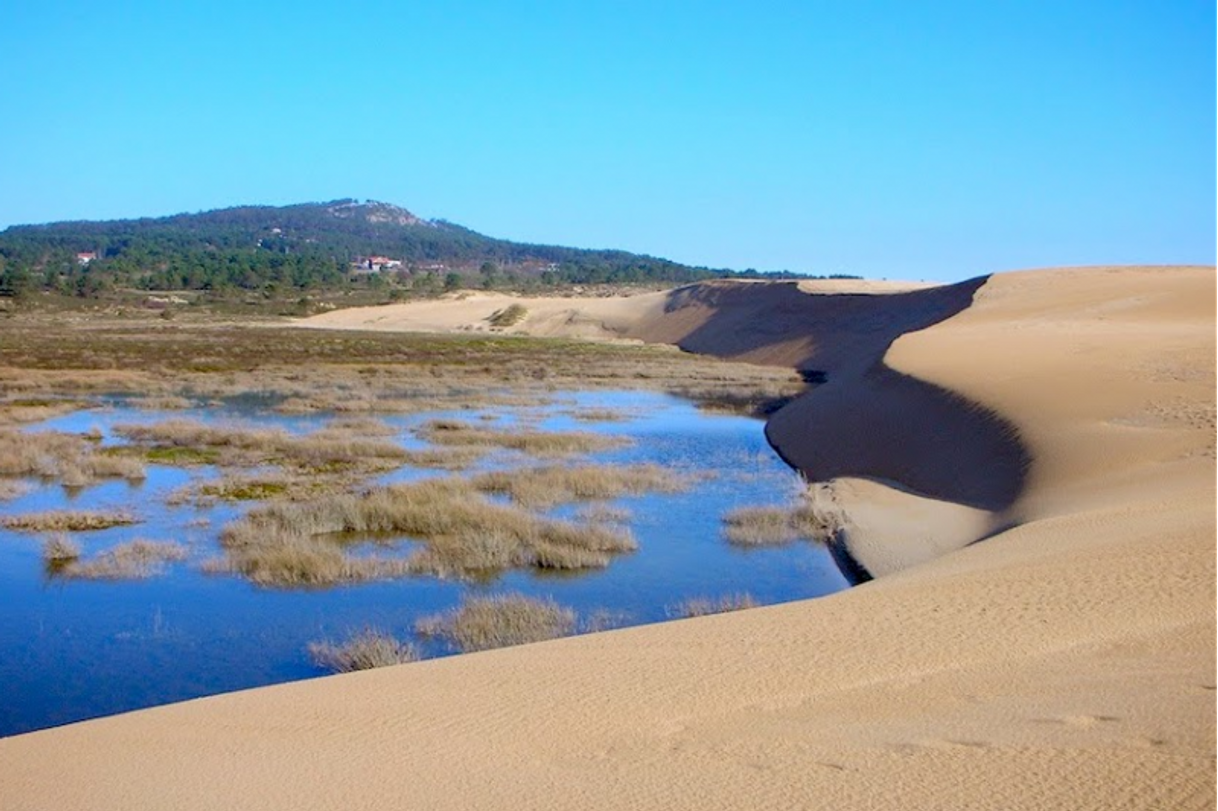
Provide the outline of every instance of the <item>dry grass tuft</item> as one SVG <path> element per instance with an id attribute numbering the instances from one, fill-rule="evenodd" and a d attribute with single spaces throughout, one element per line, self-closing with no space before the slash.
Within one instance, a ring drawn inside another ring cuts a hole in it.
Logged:
<path id="1" fill-rule="evenodd" d="M 17 425 L 42 421 L 73 412 L 88 407 L 88 403 L 80 400 L 55 398 L 9 398 L 0 400 L 0 425 Z"/>
<path id="2" fill-rule="evenodd" d="M 68 536 L 56 535 L 45 541 L 43 551 L 44 562 L 48 572 L 56 576 L 77 579 L 123 580 L 128 579 L 144 579 L 160 573 L 166 563 L 186 559 L 188 553 L 185 547 L 177 543 L 137 539 L 116 545 L 90 559 L 82 559 L 79 547 Z"/>
<path id="3" fill-rule="evenodd" d="M 746 507 L 733 510 L 724 516 L 724 536 L 733 545 L 747 547 L 784 545 L 801 539 L 822 543 L 829 541 L 840 528 L 840 519 L 833 511 L 824 509 L 809 499 L 797 507 Z"/>
<path id="4" fill-rule="evenodd" d="M 607 566 L 612 554 L 634 550 L 636 543 L 626 531 L 541 518 L 516 507 L 489 503 L 469 483 L 456 479 L 441 479 L 374 489 L 360 495 L 345 494 L 296 503 L 278 502 L 260 507 L 225 527 L 221 534 L 228 570 L 241 573 L 257 583 L 271 585 L 315 585 L 426 573 L 442 577 L 480 577 L 517 567 L 571 569 Z M 406 537 L 427 544 L 407 559 L 354 557 L 345 550 L 352 538 L 371 535 L 391 543 Z"/>
<path id="5" fill-rule="evenodd" d="M 52 532 L 88 531 L 138 523 L 140 519 L 125 511 L 86 511 L 55 510 L 1 517 L 0 524 L 9 529 L 21 531 Z"/>
<path id="6" fill-rule="evenodd" d="M 46 570 L 52 574 L 58 574 L 66 568 L 78 561 L 81 556 L 81 550 L 78 544 L 65 533 L 57 533 L 45 539 L 43 543 L 43 559 Z"/>
<path id="7" fill-rule="evenodd" d="M 413 662 L 420 658 L 417 650 L 411 644 L 400 641 L 389 634 L 369 628 L 351 636 L 344 642 L 335 644 L 329 641 L 314 642 L 308 645 L 308 652 L 312 660 L 317 666 L 339 673 L 356 671 Z"/>
<path id="8" fill-rule="evenodd" d="M 420 438 L 437 445 L 476 446 L 500 447 L 538 456 L 558 456 L 596 452 L 622 447 L 630 443 L 629 438 L 609 436 L 590 432 L 553 432 L 522 430 L 497 430 L 457 420 L 431 420 L 415 430 Z"/>
<path id="9" fill-rule="evenodd" d="M 675 618 L 687 618 L 727 612 L 752 608 L 759 605 L 749 593 L 739 593 L 722 596 L 716 599 L 704 597 L 691 598 L 668 608 L 669 615 Z"/>
<path id="10" fill-rule="evenodd" d="M 450 612 L 422 619 L 416 624 L 416 631 L 422 636 L 443 638 L 460 652 L 471 652 L 547 640 L 574 634 L 577 626 L 576 613 L 549 600 L 540 600 L 517 594 L 508 594 L 486 598 L 472 598 Z"/>
<path id="11" fill-rule="evenodd" d="M 420 468 L 452 470 L 466 470 L 486 456 L 486 450 L 474 447 L 444 447 L 421 450 L 405 450 L 404 461 L 410 466 Z"/>
<path id="12" fill-rule="evenodd" d="M 570 416 L 574 419 L 581 422 L 596 423 L 625 422 L 630 420 L 630 415 L 624 412 L 605 408 L 588 408 L 570 412 Z"/>
<path id="13" fill-rule="evenodd" d="M 111 449 L 98 449 L 94 437 L 51 431 L 29 433 L 13 431 L 0 431 L 0 475 L 15 476 L 37 476 L 45 479 L 58 480 L 68 487 L 84 487 L 106 478 L 124 478 L 130 481 L 143 480 L 146 476 L 143 464 L 139 460 L 115 454 Z"/>
<path id="14" fill-rule="evenodd" d="M 151 461 L 158 451 L 157 461 L 173 462 L 178 455 L 186 463 L 215 463 L 231 466 L 253 466 L 271 464 L 312 472 L 335 473 L 354 471 L 368 472 L 389 470 L 400 466 L 406 459 L 406 452 L 394 443 L 379 439 L 362 438 L 354 429 L 331 426 L 309 435 L 295 436 L 279 429 L 252 428 L 234 425 L 212 425 L 193 420 L 173 419 L 151 424 L 116 425 L 113 432 L 145 447 Z"/>
<path id="15" fill-rule="evenodd" d="M 294 480 L 282 477 L 226 476 L 219 480 L 200 484 L 191 494 L 196 496 L 196 500 L 203 502 L 214 500 L 231 501 L 260 501 L 285 496 L 294 485 Z"/>
<path id="16" fill-rule="evenodd" d="M 365 438 L 370 437 L 389 437 L 398 434 L 398 429 L 383 420 L 368 416 L 348 415 L 342 415 L 331 419 L 319 433 L 334 437 L 340 436 Z"/>
<path id="17" fill-rule="evenodd" d="M 481 491 L 506 495 L 519 504 L 531 507 L 546 507 L 577 501 L 600 500 L 615 498 L 624 495 L 651 492 L 675 493 L 688 487 L 688 480 L 656 465 L 645 464 L 630 466 L 613 466 L 605 465 L 574 467 L 547 467 L 524 470 L 498 471 L 483 474 L 473 479 L 473 485 Z"/>
<path id="18" fill-rule="evenodd" d="M 783 545 L 796 541 L 799 536 L 793 520 L 793 512 L 790 508 L 780 507 L 757 506 L 739 508 L 728 513 L 723 517 L 724 527 L 724 535 L 731 544 L 741 546 L 764 546 Z"/>
<path id="19" fill-rule="evenodd" d="M 288 529 L 268 529 L 264 535 L 242 538 L 229 531 L 235 526 L 230 524 L 222 534 L 225 557 L 204 562 L 203 570 L 208 573 L 232 573 L 242 575 L 257 585 L 283 587 L 316 587 L 405 576 L 412 572 L 405 560 L 377 556 L 357 557 L 347 554 L 342 545 L 330 540 Z"/>

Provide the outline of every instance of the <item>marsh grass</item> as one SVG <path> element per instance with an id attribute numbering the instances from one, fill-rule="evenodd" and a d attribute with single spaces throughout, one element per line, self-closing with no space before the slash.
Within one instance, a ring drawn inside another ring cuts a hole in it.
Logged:
<path id="1" fill-rule="evenodd" d="M 218 450 L 210 448 L 170 447 L 150 447 L 143 450 L 147 462 L 170 466 L 190 467 L 214 465 L 220 461 L 220 454 Z"/>
<path id="2" fill-rule="evenodd" d="M 293 329 L 239 322 L 178 321 L 167 323 L 155 318 L 133 319 L 100 313 L 72 314 L 28 308 L 5 320 L 5 352 L 0 369 L 7 397 L 0 401 L 0 424 L 44 419 L 89 405 L 88 397 L 125 392 L 150 402 L 163 397 L 203 403 L 255 391 L 280 401 L 279 410 L 295 412 L 333 411 L 354 415 L 373 413 L 412 413 L 465 406 L 540 404 L 553 389 L 649 388 L 731 405 L 736 411 L 763 412 L 804 389 L 804 382 L 790 370 L 716 360 L 654 346 L 635 346 L 525 337 L 400 334 Z"/>
<path id="3" fill-rule="evenodd" d="M 329 587 L 341 583 L 353 583 L 407 576 L 413 572 L 406 561 L 398 558 L 375 556 L 358 557 L 347 554 L 341 545 L 316 537 L 293 532 L 272 531 L 255 543 L 242 546 L 226 546 L 224 556 L 202 562 L 201 569 L 206 574 L 238 574 L 261 586 L 291 588 Z"/>
<path id="4" fill-rule="evenodd" d="M 756 506 L 739 508 L 728 513 L 723 517 L 723 533 L 729 543 L 743 547 L 776 546 L 788 544 L 801 539 L 819 543 L 828 542 L 841 527 L 841 519 L 832 511 L 826 509 L 806 497 L 803 504 L 793 507 Z"/>
<path id="5" fill-rule="evenodd" d="M 449 612 L 420 619 L 415 626 L 416 632 L 425 637 L 444 639 L 450 646 L 462 652 L 471 652 L 542 641 L 570 635 L 577 631 L 577 617 L 575 612 L 552 601 L 533 598 L 518 594 L 505 594 L 491 597 L 470 598 Z"/>
<path id="6" fill-rule="evenodd" d="M 354 429 L 329 427 L 311 434 L 296 436 L 280 429 L 265 429 L 234 425 L 213 425 L 186 419 L 171 419 L 151 424 L 127 424 L 114 426 L 114 433 L 146 447 L 150 458 L 159 451 L 158 460 L 170 461 L 177 457 L 182 464 L 206 461 L 226 466 L 255 466 L 265 464 L 321 473 L 362 472 L 377 472 L 398 468 L 406 459 L 406 452 L 394 443 L 380 439 L 362 438 Z"/>
<path id="7" fill-rule="evenodd" d="M 419 450 L 408 449 L 404 451 L 404 462 L 411 467 L 456 471 L 468 469 L 486 456 L 487 450 L 482 448 L 454 446 Z"/>
<path id="8" fill-rule="evenodd" d="M 91 511 L 53 510 L 0 517 L 0 525 L 12 530 L 39 532 L 63 532 L 100 530 L 116 526 L 137 524 L 141 520 L 128 511 Z"/>
<path id="9" fill-rule="evenodd" d="M 333 418 L 318 432 L 324 436 L 339 437 L 389 437 L 398 434 L 398 429 L 381 419 L 365 416 L 344 415 Z"/>
<path id="10" fill-rule="evenodd" d="M 44 539 L 42 551 L 44 566 L 48 574 L 57 575 L 69 566 L 78 561 L 81 556 L 81 547 L 65 533 L 56 533 Z"/>
<path id="11" fill-rule="evenodd" d="M 739 546 L 771 546 L 788 544 L 798 539 L 799 535 L 793 520 L 793 512 L 790 508 L 778 507 L 757 506 L 740 508 L 727 513 L 723 518 L 724 534 L 729 543 Z"/>
<path id="12" fill-rule="evenodd" d="M 49 575 L 73 579 L 114 580 L 145 579 L 163 572 L 166 563 L 184 560 L 188 557 L 187 549 L 179 543 L 138 539 L 118 544 L 90 558 L 83 558 L 79 546 L 65 534 L 56 534 L 45 540 L 43 548 L 44 566 Z"/>
<path id="13" fill-rule="evenodd" d="M 58 478 L 65 487 L 85 487 L 93 484 L 102 479 L 122 478 L 130 482 L 142 481 L 147 478 L 145 466 L 139 459 L 102 452 L 87 454 L 75 460 L 61 462 L 58 472 Z"/>
<path id="14" fill-rule="evenodd" d="M 328 640 L 310 643 L 307 648 L 310 657 L 316 666 L 340 673 L 363 670 L 417 661 L 420 657 L 416 648 L 410 644 L 399 640 L 392 635 L 372 628 L 368 628 L 350 636 L 339 644 Z"/>
<path id="15" fill-rule="evenodd" d="M 42 421 L 90 407 L 90 403 L 83 400 L 55 397 L 51 398 L 0 398 L 0 425 L 19 425 Z"/>
<path id="16" fill-rule="evenodd" d="M 696 597 L 685 600 L 668 608 L 669 616 L 675 618 L 687 618 L 747 609 L 755 607 L 759 605 L 752 596 L 747 593 L 735 593 L 714 598 L 706 597 Z"/>
<path id="17" fill-rule="evenodd" d="M 331 495 L 304 502 L 282 502 L 263 505 L 225 527 L 220 534 L 227 562 L 210 564 L 212 572 L 226 568 L 263 585 L 315 585 L 418 574 L 446 577 L 481 577 L 511 568 L 527 567 L 565 569 L 604 567 L 613 555 L 637 548 L 633 537 L 621 530 L 542 518 L 513 506 L 489 503 L 467 482 L 457 479 L 440 479 L 373 489 L 362 494 Z M 407 558 L 357 557 L 349 553 L 352 541 L 367 539 L 393 547 L 406 538 L 425 544 Z"/>
<path id="18" fill-rule="evenodd" d="M 474 487 L 484 492 L 505 495 L 515 502 L 524 506 L 542 508 L 570 502 L 612 499 L 628 494 L 635 495 L 652 492 L 672 493 L 682 491 L 690 485 L 688 479 L 652 463 L 629 466 L 593 465 L 574 467 L 546 467 L 485 473 L 475 477 L 472 481 Z"/>
<path id="19" fill-rule="evenodd" d="M 147 476 L 141 460 L 115 454 L 111 450 L 97 447 L 98 436 L 62 433 L 56 431 L 24 432 L 0 430 L 0 476 L 33 476 L 52 481 L 58 480 L 66 487 L 85 487 L 103 479 L 122 478 L 132 481 L 143 480 Z"/>
<path id="20" fill-rule="evenodd" d="M 174 491 L 167 496 L 166 503 L 172 506 L 190 503 L 200 506 L 208 506 L 220 501 L 234 502 L 249 501 L 261 501 L 287 497 L 303 497 L 318 492 L 320 483 L 313 479 L 304 477 L 241 475 L 226 475 L 220 479 L 190 485 Z"/>
<path id="21" fill-rule="evenodd" d="M 472 447 L 485 446 L 505 448 L 536 456 L 558 456 L 590 453 L 623 447 L 630 444 L 631 439 L 588 432 L 554 432 L 527 430 L 498 430 L 462 421 L 437 419 L 428 421 L 416 429 L 416 436 L 433 444 Z"/>
<path id="22" fill-rule="evenodd" d="M 592 423 L 615 423 L 626 422 L 631 419 L 631 415 L 618 410 L 603 408 L 590 408 L 586 409 L 579 409 L 568 412 L 569 416 L 576 421 Z"/>

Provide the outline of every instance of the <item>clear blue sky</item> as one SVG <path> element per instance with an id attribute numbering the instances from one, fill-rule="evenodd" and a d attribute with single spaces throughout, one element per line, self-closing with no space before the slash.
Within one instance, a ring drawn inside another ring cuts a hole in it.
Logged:
<path id="1" fill-rule="evenodd" d="M 279 204 L 353 197 L 382 200 L 503 238 L 588 247 L 618 247 L 708 266 L 950 280 L 1016 267 L 1104 263 L 1213 263 L 1215 259 L 1215 5 L 1213 0 L 876 2 L 562 2 L 74 2 L 6 0 L 0 12 L 0 224 L 158 215 L 252 203 Z"/>

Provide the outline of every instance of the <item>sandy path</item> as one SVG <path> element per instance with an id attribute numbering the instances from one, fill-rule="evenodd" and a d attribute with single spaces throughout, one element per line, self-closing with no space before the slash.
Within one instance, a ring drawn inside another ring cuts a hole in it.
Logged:
<path id="1" fill-rule="evenodd" d="M 928 328 L 899 337 L 880 359 L 889 370 L 989 406 L 1015 429 L 1029 464 L 1016 494 L 981 506 L 1019 524 L 983 541 L 828 598 L 233 694 L 0 740 L 0 794 L 5 809 L 134 808 L 752 808 L 1007 809 L 1214 808 L 1215 749 L 1214 270 L 1125 269 L 1005 274 L 968 293 L 976 302 Z M 825 331 L 815 340 L 776 335 L 790 353 L 821 357 L 840 398 L 868 391 L 871 358 L 842 352 Z M 778 440 L 799 446 L 801 424 L 788 416 Z M 973 475 L 1004 479 L 1002 461 Z M 869 347 L 863 328 L 842 338 Z M 868 539 L 879 549 L 901 546 L 879 536 Z M 904 445 L 889 448 L 892 456 L 915 455 Z M 889 481 L 929 495 L 895 474 Z M 952 476 L 920 473 L 931 484 Z M 867 443 L 842 443 L 845 454 Z"/>

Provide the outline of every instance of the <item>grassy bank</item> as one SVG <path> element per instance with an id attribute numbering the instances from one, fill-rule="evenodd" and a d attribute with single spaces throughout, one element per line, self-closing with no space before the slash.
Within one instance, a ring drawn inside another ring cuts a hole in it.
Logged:
<path id="1" fill-rule="evenodd" d="M 561 389 L 638 388 L 676 392 L 708 404 L 729 405 L 737 411 L 764 413 L 802 389 L 804 383 L 791 371 L 733 363 L 680 353 L 670 348 L 520 337 L 400 334 L 292 329 L 274 322 L 200 320 L 192 323 L 169 322 L 135 310 L 124 315 L 22 313 L 3 317 L 4 341 L 0 348 L 0 423 L 31 421 L 80 407 L 91 395 L 124 393 L 158 407 L 183 407 L 231 397 L 254 397 L 286 412 L 334 411 L 345 414 L 405 413 L 482 404 L 516 405 L 542 402 L 548 392 Z"/>

